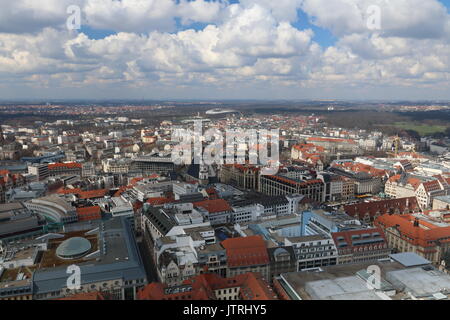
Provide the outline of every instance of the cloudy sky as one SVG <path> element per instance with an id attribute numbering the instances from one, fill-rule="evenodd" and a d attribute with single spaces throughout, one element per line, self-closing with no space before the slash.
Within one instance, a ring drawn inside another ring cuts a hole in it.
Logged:
<path id="1" fill-rule="evenodd" d="M 118 99 L 450 99 L 450 0 L 194 0 L 0 0 L 0 99 L 72 99 L 77 98 Z M 68 8 L 73 5 L 80 7 L 81 17 L 80 29 L 70 30 L 66 21 L 74 22 Z M 380 8 L 380 28 L 368 28 L 368 21 L 376 26 L 376 12 L 369 9 L 375 5 Z"/>

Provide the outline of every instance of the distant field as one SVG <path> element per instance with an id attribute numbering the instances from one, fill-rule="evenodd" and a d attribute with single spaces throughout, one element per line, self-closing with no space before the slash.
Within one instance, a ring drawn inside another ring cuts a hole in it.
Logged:
<path id="1" fill-rule="evenodd" d="M 406 130 L 413 130 L 418 132 L 421 136 L 430 135 L 434 133 L 443 132 L 445 132 L 446 128 L 445 126 L 435 125 L 430 125 L 414 123 L 400 122 L 398 122 L 393 124 L 395 127 Z"/>

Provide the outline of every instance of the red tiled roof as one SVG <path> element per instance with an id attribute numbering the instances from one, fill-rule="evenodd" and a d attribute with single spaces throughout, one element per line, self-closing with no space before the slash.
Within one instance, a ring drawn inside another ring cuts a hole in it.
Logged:
<path id="1" fill-rule="evenodd" d="M 307 180 L 302 182 L 296 181 L 285 177 L 272 175 L 269 175 L 265 177 L 267 177 L 271 178 L 271 179 L 279 181 L 279 182 L 288 184 L 295 187 L 298 186 L 306 186 L 316 184 L 323 184 L 322 180 L 318 179 L 311 180 Z"/>
<path id="2" fill-rule="evenodd" d="M 165 197 L 156 197 L 152 198 L 149 198 L 146 202 L 154 206 L 158 205 L 162 205 L 168 203 L 172 203 L 173 201 L 172 199 Z"/>
<path id="3" fill-rule="evenodd" d="M 387 200 L 368 202 L 364 202 L 356 204 L 348 205 L 344 206 L 344 209 L 347 214 L 358 219 L 363 220 L 367 214 L 373 219 L 377 214 L 381 215 L 393 212 L 394 213 L 397 209 L 400 214 L 415 212 L 419 211 L 419 206 L 416 197 L 409 197 L 407 198 L 391 199 Z"/>
<path id="4" fill-rule="evenodd" d="M 107 193 L 109 191 L 106 189 L 98 189 L 100 190 L 84 191 L 80 192 L 79 194 L 79 198 L 82 199 L 103 198 Z"/>
<path id="5" fill-rule="evenodd" d="M 434 181 L 430 181 L 424 182 L 422 183 L 426 192 L 430 192 L 440 190 L 442 189 L 440 184 L 438 180 L 432 180 Z"/>
<path id="6" fill-rule="evenodd" d="M 325 142 L 336 142 L 334 143 L 341 142 L 346 142 L 351 144 L 355 144 L 357 143 L 353 140 L 349 139 L 331 138 L 314 137 L 310 137 L 309 139 L 308 137 L 308 141 Z"/>
<path id="7" fill-rule="evenodd" d="M 216 188 L 209 188 L 207 189 L 206 190 L 206 191 L 208 195 L 209 200 L 216 200 L 220 197 L 219 196 L 216 190 L 214 189 Z"/>
<path id="8" fill-rule="evenodd" d="M 78 208 L 76 209 L 78 218 L 79 221 L 81 221 L 96 220 L 101 219 L 101 208 L 98 206 L 92 206 L 90 207 L 86 207 Z"/>
<path id="9" fill-rule="evenodd" d="M 131 185 L 127 185 L 129 186 L 121 186 L 118 191 L 114 194 L 114 197 L 120 197 L 124 191 L 125 192 L 127 190 L 131 189 L 134 187 Z"/>
<path id="10" fill-rule="evenodd" d="M 210 213 L 214 213 L 231 211 L 231 207 L 227 201 L 223 199 L 217 199 L 215 200 L 206 200 L 198 202 L 192 204 L 196 207 L 201 207 L 208 211 Z"/>
<path id="11" fill-rule="evenodd" d="M 63 187 L 63 188 L 58 189 L 56 192 L 56 193 L 61 194 L 78 194 L 84 191 L 80 190 L 82 189 L 77 188 L 71 189 L 67 189 Z"/>
<path id="12" fill-rule="evenodd" d="M 51 170 L 59 168 L 77 168 L 81 169 L 82 167 L 83 166 L 79 163 L 56 163 L 54 164 L 50 164 L 48 165 L 48 169 Z"/>
<path id="13" fill-rule="evenodd" d="M 227 257 L 227 262 L 230 267 L 246 266 L 251 265 L 263 265 L 269 263 L 269 258 L 266 245 L 262 237 L 258 235 L 257 236 L 234 238 L 229 238 L 221 242 L 222 246 L 226 249 Z"/>
<path id="14" fill-rule="evenodd" d="M 98 206 L 91 206 L 89 207 L 85 207 L 77 208 L 77 213 L 80 214 L 99 214 L 101 212 L 101 208 Z"/>
<path id="15" fill-rule="evenodd" d="M 450 226 L 446 227 L 439 227 L 437 226 L 430 228 L 430 223 L 421 219 L 418 219 L 419 227 L 414 226 L 415 216 L 411 215 L 385 215 L 378 217 L 375 221 L 375 225 L 384 229 L 396 227 L 403 239 L 414 245 L 418 245 L 424 248 L 437 246 L 436 245 L 435 241 L 446 242 L 450 242 Z"/>
<path id="16" fill-rule="evenodd" d="M 314 144 L 310 143 L 308 143 L 304 144 L 294 145 L 293 148 L 303 153 L 316 153 L 325 152 L 325 148 L 321 146 L 318 146 Z"/>
<path id="17" fill-rule="evenodd" d="M 215 291 L 219 290 L 239 287 L 239 299 L 244 300 L 275 300 L 278 298 L 274 291 L 272 291 L 267 282 L 263 279 L 259 273 L 246 273 L 230 278 L 223 278 L 216 274 L 212 273 L 205 273 L 188 279 L 183 282 L 183 286 L 188 286 L 191 290 L 175 293 L 165 293 L 167 285 L 159 283 L 151 283 L 139 291 L 137 295 L 139 300 L 216 300 Z"/>
<path id="18" fill-rule="evenodd" d="M 377 228 L 353 230 L 332 233 L 332 237 L 334 242 L 339 250 L 350 250 L 355 251 L 361 248 L 368 250 L 371 246 L 373 250 L 379 250 L 388 248 L 384 232 L 381 228 L 377 227 Z M 360 241 L 365 239 L 370 240 L 371 239 L 382 239 L 383 242 L 374 243 L 370 242 L 363 244 L 358 244 L 354 241 Z M 340 247 L 339 244 L 344 243 L 347 245 L 344 247 Z M 358 239 L 353 238 L 354 236 L 358 236 Z M 369 235 L 365 238 L 362 235 Z"/>
<path id="19" fill-rule="evenodd" d="M 387 171 L 385 170 L 375 168 L 369 165 L 367 165 L 360 163 L 348 162 L 344 162 L 346 163 L 342 163 L 338 164 L 336 163 L 335 162 L 334 167 L 340 167 L 347 170 L 355 173 L 364 172 L 371 175 L 372 176 L 376 176 L 381 177 L 385 175 L 386 175 Z"/>

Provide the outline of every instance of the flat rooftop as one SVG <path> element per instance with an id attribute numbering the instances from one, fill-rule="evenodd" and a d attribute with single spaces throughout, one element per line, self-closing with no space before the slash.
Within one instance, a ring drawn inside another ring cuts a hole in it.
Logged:
<path id="1" fill-rule="evenodd" d="M 396 261 L 400 263 L 406 267 L 410 267 L 428 265 L 432 263 L 428 260 L 416 254 L 410 252 L 407 252 L 403 253 L 391 254 L 390 257 Z"/>
<path id="2" fill-rule="evenodd" d="M 306 271 L 282 274 L 282 278 L 302 300 L 308 300 L 322 299 L 327 300 L 378 300 L 382 299 L 366 286 L 366 282 L 356 274 L 363 270 L 367 270 L 368 266 L 376 265 L 380 267 L 382 280 L 388 272 L 404 269 L 404 266 L 397 262 L 388 261 L 382 262 L 377 262 L 371 262 L 354 264 L 338 265 L 326 267 L 322 267 L 323 272 Z"/>
<path id="3" fill-rule="evenodd" d="M 58 257 L 56 253 L 56 250 L 61 243 L 71 238 L 77 237 L 81 237 L 87 239 L 91 244 L 91 248 L 90 252 L 95 252 L 99 247 L 97 234 L 85 235 L 86 231 L 76 231 L 72 232 L 64 234 L 63 233 L 64 237 L 55 239 L 51 239 L 48 244 L 48 250 L 44 251 L 41 258 L 40 262 L 38 264 L 39 268 L 50 268 L 67 265 L 76 264 L 82 263 L 90 260 L 87 260 L 82 258 L 74 260 L 65 260 Z"/>
<path id="4" fill-rule="evenodd" d="M 450 276 L 435 269 L 424 270 L 423 266 L 414 268 L 409 268 L 402 270 L 391 271 L 387 273 L 386 279 L 393 284 L 397 286 L 403 286 L 405 291 L 410 292 L 416 297 L 429 297 L 441 292 L 446 295 L 450 294 Z"/>
<path id="5" fill-rule="evenodd" d="M 442 201 L 446 203 L 450 203 L 450 195 L 445 195 L 447 196 L 438 196 L 433 199 L 436 199 Z"/>
<path id="6" fill-rule="evenodd" d="M 304 291 L 312 300 L 383 300 L 373 291 L 368 288 L 365 281 L 356 276 L 349 276 L 351 277 L 336 278 L 334 279 L 314 281 L 306 283 Z"/>

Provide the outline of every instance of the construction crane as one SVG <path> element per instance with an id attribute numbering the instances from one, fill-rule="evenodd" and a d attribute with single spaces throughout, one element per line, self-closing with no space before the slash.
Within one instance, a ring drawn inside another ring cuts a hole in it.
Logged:
<path id="1" fill-rule="evenodd" d="M 388 152 L 387 154 L 393 158 L 397 158 L 399 153 L 400 145 L 401 140 L 399 136 L 396 136 L 394 139 L 392 147 L 392 152 Z"/>
<path id="2" fill-rule="evenodd" d="M 4 140 L 2 125 L 0 125 L 0 145 L 3 145 L 5 141 Z"/>

